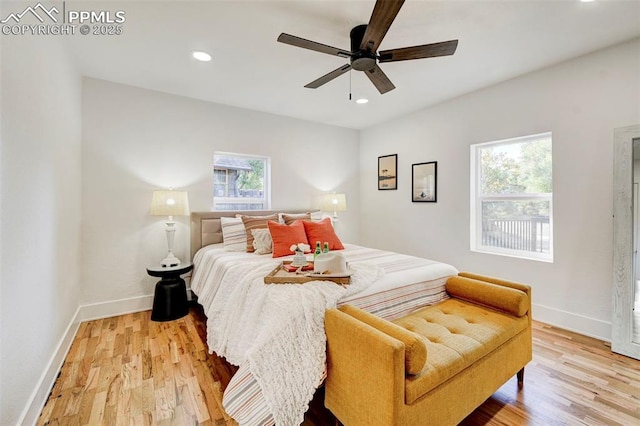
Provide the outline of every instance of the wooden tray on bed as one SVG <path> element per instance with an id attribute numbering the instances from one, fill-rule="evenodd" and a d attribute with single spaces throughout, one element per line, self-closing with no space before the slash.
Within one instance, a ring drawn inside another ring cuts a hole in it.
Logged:
<path id="1" fill-rule="evenodd" d="M 280 264 L 270 273 L 264 277 L 264 284 L 303 284 L 312 281 L 331 281 L 337 284 L 344 285 L 348 285 L 350 282 L 350 277 L 348 276 L 343 277 L 327 276 L 326 277 L 318 275 L 310 276 L 301 275 L 294 272 L 287 272 L 283 267 L 284 265 L 292 263 L 290 261 L 285 261 Z"/>

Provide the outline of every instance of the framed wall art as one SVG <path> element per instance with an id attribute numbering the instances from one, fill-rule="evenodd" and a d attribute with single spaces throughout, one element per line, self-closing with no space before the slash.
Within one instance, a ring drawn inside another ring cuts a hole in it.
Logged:
<path id="1" fill-rule="evenodd" d="M 378 190 L 397 190 L 397 154 L 392 155 L 387 155 L 378 157 Z"/>
<path id="2" fill-rule="evenodd" d="M 437 202 L 437 162 L 427 162 L 425 163 L 412 164 L 412 202 Z"/>

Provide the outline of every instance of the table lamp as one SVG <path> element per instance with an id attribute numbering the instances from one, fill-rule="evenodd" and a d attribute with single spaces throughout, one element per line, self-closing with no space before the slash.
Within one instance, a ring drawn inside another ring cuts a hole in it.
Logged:
<path id="1" fill-rule="evenodd" d="M 333 211 L 333 221 L 337 221 L 338 217 L 337 211 L 346 211 L 347 209 L 346 195 L 342 193 L 332 193 L 330 194 L 324 194 L 322 201 L 321 210 L 331 212 L 329 211 Z"/>
<path id="2" fill-rule="evenodd" d="M 172 267 L 179 266 L 182 262 L 172 253 L 175 233 L 173 216 L 185 216 L 189 215 L 189 210 L 188 193 L 183 191 L 161 190 L 155 190 L 153 194 L 150 210 L 150 214 L 156 216 L 168 216 L 165 229 L 167 238 L 168 250 L 168 256 L 160 262 L 162 267 Z"/>

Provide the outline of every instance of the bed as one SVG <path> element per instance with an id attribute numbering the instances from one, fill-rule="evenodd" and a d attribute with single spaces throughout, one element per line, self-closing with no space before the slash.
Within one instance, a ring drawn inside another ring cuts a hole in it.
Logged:
<path id="1" fill-rule="evenodd" d="M 412 256 L 345 243 L 343 253 L 354 273 L 350 286 L 340 286 L 330 282 L 315 281 L 302 285 L 265 285 L 261 279 L 284 260 L 290 260 L 293 256 L 274 258 L 269 255 L 228 251 L 224 246 L 221 218 L 241 214 L 254 216 L 274 213 L 269 211 L 191 213 L 191 249 L 194 265 L 190 288 L 196 294 L 207 318 L 207 341 L 210 352 L 214 352 L 239 368 L 224 392 L 223 405 L 228 414 L 242 425 L 300 424 L 315 391 L 325 378 L 325 356 L 324 311 L 337 305 L 350 304 L 389 320 L 401 317 L 420 307 L 442 301 L 448 297 L 444 288 L 446 279 L 459 271 L 450 265 Z M 309 210 L 288 210 L 287 214 L 303 213 Z"/>

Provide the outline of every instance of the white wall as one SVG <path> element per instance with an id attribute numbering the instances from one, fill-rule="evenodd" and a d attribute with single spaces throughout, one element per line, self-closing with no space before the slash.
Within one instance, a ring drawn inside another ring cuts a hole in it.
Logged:
<path id="1" fill-rule="evenodd" d="M 1 132 L 2 150 L 0 173 L 1 213 L 1 281 L 0 340 L 2 344 L 0 355 L 0 425 L 13 425 L 19 420 L 22 412 L 33 400 L 33 394 L 43 380 L 43 376 L 78 308 L 80 265 L 80 184 L 81 80 L 57 38 L 2 36 Z"/>
<path id="2" fill-rule="evenodd" d="M 189 191 L 191 211 L 210 211 L 212 204 L 212 164 L 214 150 L 268 156 L 272 159 L 272 209 L 313 208 L 316 195 L 333 190 L 347 193 L 349 210 L 341 214 L 338 231 L 345 241 L 357 242 L 359 192 L 358 169 L 359 148 L 357 131 L 329 126 L 190 99 L 94 79 L 84 79 L 82 104 L 82 194 L 83 224 L 82 243 L 83 257 L 82 280 L 83 284 L 82 303 L 95 303 L 151 295 L 157 279 L 147 276 L 145 267 L 158 263 L 166 254 L 166 240 L 162 218 L 148 215 L 152 191 L 170 186 Z M 177 218 L 175 254 L 188 261 L 189 230 L 187 217 Z"/>
<path id="3" fill-rule="evenodd" d="M 640 123 L 640 41 L 636 40 L 548 68 L 450 101 L 391 122 L 384 123 L 362 131 L 360 152 L 361 180 L 361 242 L 365 245 L 380 247 L 440 260 L 454 265 L 458 268 L 529 283 L 533 286 L 534 318 L 605 339 L 610 339 L 612 268 L 612 174 L 613 128 Z M 471 144 L 539 133 L 553 131 L 554 215 L 555 260 L 553 264 L 471 252 L 469 248 L 470 199 L 469 148 Z M 411 163 L 438 161 L 438 203 L 410 203 Z M 399 187 L 397 191 L 376 191 L 377 156 L 398 153 Z"/>

